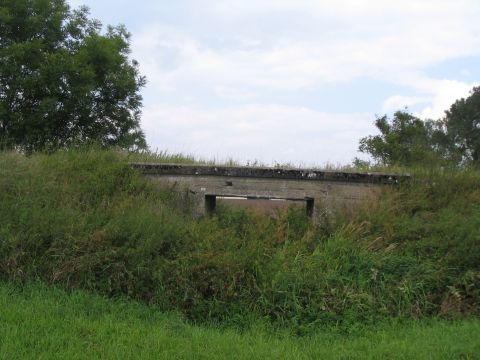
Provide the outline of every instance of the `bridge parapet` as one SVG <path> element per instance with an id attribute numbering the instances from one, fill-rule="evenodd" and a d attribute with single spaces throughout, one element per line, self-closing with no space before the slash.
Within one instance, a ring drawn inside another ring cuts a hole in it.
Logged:
<path id="1" fill-rule="evenodd" d="M 153 175 L 206 176 L 217 176 L 276 179 L 319 181 L 338 181 L 343 182 L 366 183 L 395 184 L 403 179 L 408 178 L 408 175 L 401 175 L 382 173 L 340 172 L 342 171 L 328 171 L 313 169 L 291 169 L 267 167 L 241 167 L 221 166 L 201 165 L 179 164 L 161 164 L 135 163 L 131 166 L 140 170 L 145 174 Z"/>

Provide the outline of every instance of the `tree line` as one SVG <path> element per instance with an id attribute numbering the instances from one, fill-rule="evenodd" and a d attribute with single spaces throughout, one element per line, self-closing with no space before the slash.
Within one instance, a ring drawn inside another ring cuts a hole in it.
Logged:
<path id="1" fill-rule="evenodd" d="M 467 98 L 462 98 L 456 101 L 445 113 L 443 118 L 436 120 L 423 120 L 406 111 L 396 111 L 391 119 L 387 115 L 376 118 L 375 125 L 381 134 L 371 135 L 361 139 L 359 145 L 359 152 L 370 154 L 376 164 L 388 166 L 396 165 L 403 166 L 411 166 L 431 164 L 442 164 L 465 165 L 469 164 L 480 165 L 480 87 L 474 87 Z M 356 159 L 354 163 L 361 166 L 363 161 Z"/>
<path id="2" fill-rule="evenodd" d="M 140 92 L 147 80 L 139 72 L 138 63 L 130 58 L 130 35 L 124 26 L 108 26 L 104 32 L 99 21 L 90 18 L 87 7 L 72 10 L 65 0 L 0 0 L 0 148 L 14 149 L 27 153 L 68 147 L 93 142 L 102 146 L 119 146 L 126 149 L 143 149 L 147 147 L 144 134 L 140 127 L 142 100 Z M 454 164 L 480 163 L 480 87 L 475 87 L 468 98 L 457 100 L 446 113 L 444 118 L 437 120 L 423 120 L 405 111 L 397 111 L 391 119 L 387 116 L 379 117 L 374 122 L 381 134 L 364 137 L 360 140 L 359 151 L 370 155 L 376 164 L 409 166 L 442 162 Z M 356 165 L 365 163 L 356 159 Z"/>

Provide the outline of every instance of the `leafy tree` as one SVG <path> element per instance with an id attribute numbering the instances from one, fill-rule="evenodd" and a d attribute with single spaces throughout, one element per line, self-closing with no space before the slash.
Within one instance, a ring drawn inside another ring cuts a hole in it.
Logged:
<path id="1" fill-rule="evenodd" d="M 480 87 L 473 87 L 470 97 L 460 99 L 455 102 L 446 113 L 445 117 L 443 120 L 448 144 L 451 154 L 458 153 L 463 161 L 472 161 L 478 165 L 480 162 Z"/>
<path id="2" fill-rule="evenodd" d="M 370 136 L 365 137 L 360 140 L 359 151 L 370 154 L 376 162 L 385 165 L 402 165 L 406 166 L 428 162 L 435 158 L 441 157 L 442 149 L 442 131 L 437 122 L 433 121 L 424 121 L 405 111 L 397 111 L 391 120 L 386 116 L 376 118 L 375 125 L 380 130 L 380 135 Z"/>
<path id="3" fill-rule="evenodd" d="M 4 146 L 16 148 L 28 152 L 43 149 L 63 147 L 91 142 L 99 143 L 104 146 L 117 145 L 127 148 L 141 148 L 146 146 L 144 135 L 140 128 L 140 110 L 143 101 L 139 92 L 145 84 L 145 78 L 139 74 L 137 62 L 129 59 L 129 34 L 123 26 L 109 27 L 105 33 L 101 34 L 102 26 L 98 21 L 90 19 L 88 9 L 84 7 L 72 11 L 64 0 L 1 0 L 0 5 L 0 140 Z"/>

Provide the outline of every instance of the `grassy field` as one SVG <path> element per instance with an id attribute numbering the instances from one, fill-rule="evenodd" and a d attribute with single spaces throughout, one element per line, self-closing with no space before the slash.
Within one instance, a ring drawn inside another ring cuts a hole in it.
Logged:
<path id="1" fill-rule="evenodd" d="M 337 331 L 321 332 L 305 337 L 297 337 L 269 329 L 259 324 L 243 332 L 234 330 L 187 325 L 180 315 L 164 314 L 150 307 L 127 300 L 109 300 L 80 291 L 70 293 L 36 284 L 31 284 L 21 289 L 10 284 L 0 284 L 0 359 L 215 359 L 480 359 L 480 320 L 468 320 L 451 322 L 443 320 L 411 321 L 400 323 L 381 323 L 370 329 L 359 329 L 349 334 L 343 334 Z"/>
<path id="2" fill-rule="evenodd" d="M 108 297 L 125 297 L 148 304 L 164 312 L 178 312 L 191 322 L 204 325 L 248 329 L 260 319 L 275 328 L 304 336 L 336 327 L 346 332 L 388 321 L 439 318 L 477 318 L 480 313 L 480 172 L 474 169 L 456 170 L 443 169 L 415 170 L 411 181 L 385 190 L 378 199 L 360 205 L 355 212 L 342 211 L 326 214 L 316 225 L 308 220 L 301 209 L 292 208 L 269 215 L 237 209 L 220 208 L 215 216 L 194 219 L 191 212 L 193 204 L 189 193 L 166 187 L 156 187 L 128 165 L 135 156 L 121 151 L 87 148 L 28 156 L 13 152 L 0 152 L 0 281 L 25 282 L 39 279 L 46 284 L 67 289 L 81 289 Z M 164 161 L 183 161 L 174 155 Z M 156 154 L 156 160 L 160 162 L 162 154 Z"/>

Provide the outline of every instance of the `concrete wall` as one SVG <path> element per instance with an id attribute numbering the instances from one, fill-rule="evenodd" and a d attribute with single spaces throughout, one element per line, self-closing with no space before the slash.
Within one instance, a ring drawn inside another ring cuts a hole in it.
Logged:
<path id="1" fill-rule="evenodd" d="M 301 169 L 252 168 L 242 167 L 223 167 L 188 165 L 154 164 L 131 164 L 142 172 L 151 180 L 160 184 L 175 184 L 177 188 L 189 190 L 197 199 L 196 215 L 202 215 L 214 211 L 217 196 L 230 197 L 244 197 L 258 199 L 273 199 L 304 200 L 307 215 L 315 217 L 325 212 L 331 211 L 338 207 L 345 207 L 352 208 L 361 201 L 376 195 L 386 185 L 394 185 L 399 182 L 400 177 L 388 174 L 378 174 L 335 172 Z"/>

